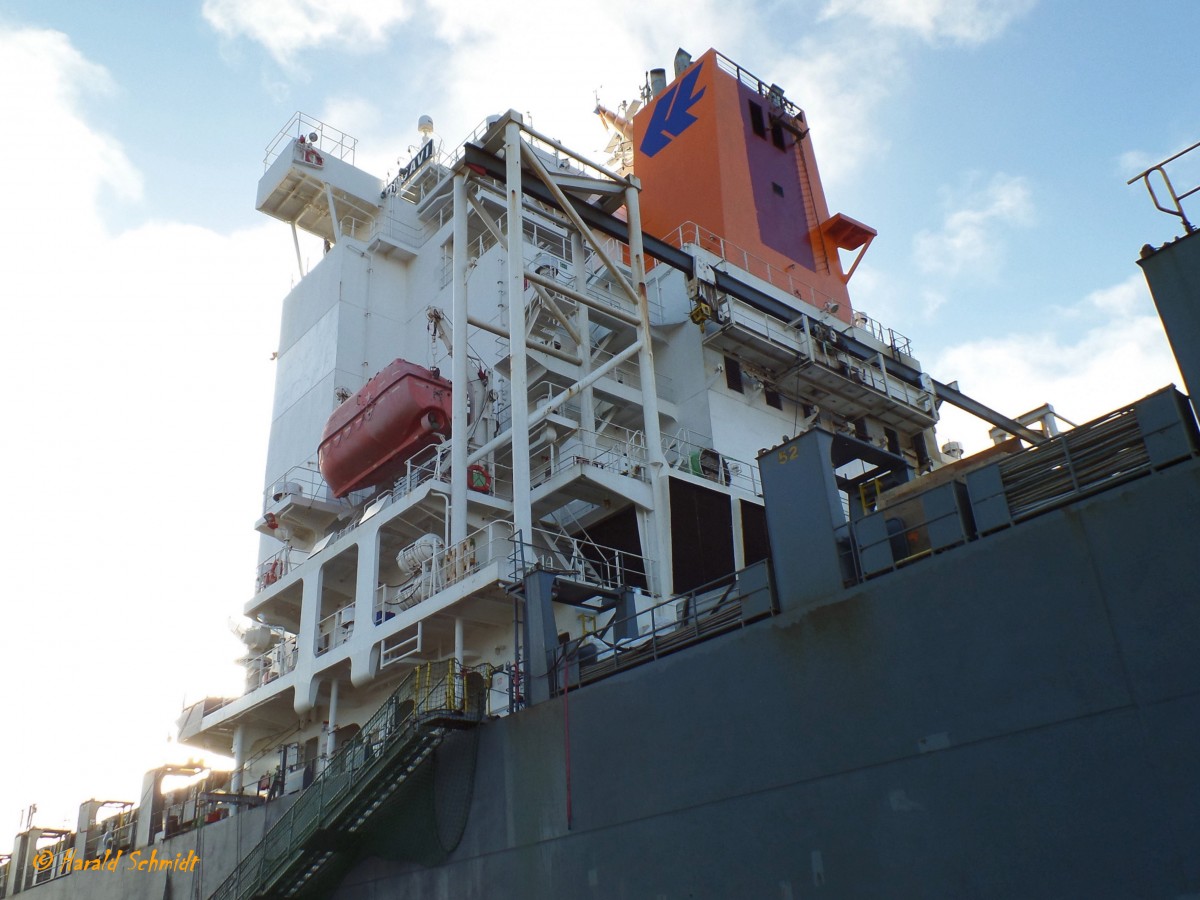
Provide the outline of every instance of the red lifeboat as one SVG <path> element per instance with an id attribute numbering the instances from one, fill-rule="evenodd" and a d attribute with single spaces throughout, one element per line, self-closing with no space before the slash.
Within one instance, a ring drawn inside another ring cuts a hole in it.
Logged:
<path id="1" fill-rule="evenodd" d="M 403 474 L 405 462 L 422 449 L 436 443 L 450 432 L 452 384 L 430 370 L 398 358 L 372 378 L 366 385 L 334 411 L 325 426 L 318 454 L 320 470 L 334 495 L 340 498 L 353 491 L 386 483 Z"/>

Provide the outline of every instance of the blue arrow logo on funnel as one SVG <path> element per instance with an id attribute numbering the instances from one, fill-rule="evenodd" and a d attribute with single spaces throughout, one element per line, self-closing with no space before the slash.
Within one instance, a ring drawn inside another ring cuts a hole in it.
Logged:
<path id="1" fill-rule="evenodd" d="M 673 138 L 678 136 L 698 119 L 688 111 L 704 96 L 705 88 L 694 94 L 693 93 L 703 62 L 682 78 L 680 82 L 659 99 L 640 147 L 641 152 L 650 158 L 667 146 Z"/>

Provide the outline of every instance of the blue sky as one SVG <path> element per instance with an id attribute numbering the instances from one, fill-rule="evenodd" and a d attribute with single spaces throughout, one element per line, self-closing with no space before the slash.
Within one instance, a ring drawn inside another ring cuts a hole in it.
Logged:
<path id="1" fill-rule="evenodd" d="M 0 155 L 8 177 L 0 220 L 0 289 L 8 320 L 0 346 L 11 421 L 0 460 L 10 477 L 6 608 L 21 624 L 0 630 L 0 677 L 7 688 L 8 763 L 0 780 L 0 818 L 15 828 L 18 811 L 36 801 L 42 825 L 60 825 L 89 796 L 137 798 L 143 771 L 174 751 L 164 741 L 183 699 L 237 689 L 236 644 L 223 627 L 251 593 L 278 311 L 295 275 L 290 231 L 252 209 L 265 145 L 298 108 L 360 138 L 358 164 L 385 176 L 416 140 L 416 118 L 429 113 L 447 144 L 458 143 L 484 116 L 511 107 L 531 113 L 536 127 L 598 156 L 608 138 L 590 114 L 595 91 L 610 106 L 635 97 L 647 68 L 669 65 L 678 45 L 698 54 L 711 45 L 786 92 L 807 111 L 831 207 L 878 228 L 879 236 L 850 285 L 855 304 L 908 336 L 930 372 L 1012 415 L 1046 402 L 1080 422 L 1177 379 L 1135 261 L 1142 243 L 1164 243 L 1180 230 L 1125 179 L 1200 138 L 1199 84 L 1178 38 L 1200 28 L 1200 4 L 1162 0 L 847 0 L 730 4 L 711 0 L 606 3 L 602 16 L 539 0 L 503 12 L 481 0 L 363 0 L 321 4 L 310 0 L 91 3 L 9 0 L 0 5 L 0 80 L 6 132 Z M 986 429 L 955 417 L 940 435 L 979 447 Z"/>

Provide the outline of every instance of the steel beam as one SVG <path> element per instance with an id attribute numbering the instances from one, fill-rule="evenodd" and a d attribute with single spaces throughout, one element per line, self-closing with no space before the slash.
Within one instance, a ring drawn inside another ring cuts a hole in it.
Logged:
<path id="1" fill-rule="evenodd" d="M 733 296 L 764 313 L 785 322 L 812 318 L 796 308 L 722 271 L 714 270 L 714 283 L 718 290 Z M 941 382 L 931 381 L 937 397 L 991 424 L 1032 443 L 1042 443 L 1045 437 Z M 628 224 L 581 200 L 565 195 L 574 213 L 592 229 L 624 242 L 629 243 Z M 694 278 L 695 262 L 691 255 L 651 235 L 642 234 L 645 254 L 684 273 L 687 278 Z M 478 145 L 465 144 L 463 164 L 478 172 L 503 180 L 505 172 L 504 163 Z M 889 359 L 888 374 L 922 391 L 929 390 L 919 370 L 895 359 Z M 841 333 L 841 349 L 868 364 L 878 351 L 848 334 Z M 524 193 L 561 209 L 559 201 L 534 175 L 523 175 Z"/>

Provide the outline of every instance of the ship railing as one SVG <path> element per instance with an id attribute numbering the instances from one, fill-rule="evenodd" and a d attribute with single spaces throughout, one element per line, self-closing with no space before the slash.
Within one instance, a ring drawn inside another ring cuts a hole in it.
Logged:
<path id="1" fill-rule="evenodd" d="M 525 261 L 527 265 L 535 265 L 540 257 L 552 257 L 556 262 L 553 278 L 567 288 L 575 289 L 569 237 L 561 228 L 537 219 L 526 218 L 523 224 L 523 233 L 527 248 L 533 250 L 533 256 Z M 611 275 L 590 247 L 585 246 L 585 276 L 583 293 L 600 303 L 618 310 L 629 311 L 631 304 L 628 299 L 611 280 Z M 629 252 L 627 245 L 612 238 L 604 238 L 602 245 L 608 255 L 628 277 Z M 473 261 L 481 257 L 499 242 L 490 229 L 484 229 L 469 245 L 468 258 Z M 452 255 L 448 252 L 443 255 L 440 273 L 440 286 L 444 288 L 452 281 Z M 507 227 L 507 212 L 496 212 L 494 218 L 497 226 L 503 233 Z M 650 303 L 653 321 L 662 321 L 662 305 L 659 301 Z M 575 302 L 565 297 L 560 301 L 565 309 L 574 309 Z M 499 315 L 491 320 L 501 327 L 507 328 L 507 320 Z M 535 293 L 531 286 L 528 293 L 532 297 Z M 658 320 L 653 316 L 657 310 Z"/>
<path id="2" fill-rule="evenodd" d="M 617 366 L 611 370 L 607 377 L 619 384 L 626 385 L 633 390 L 641 392 L 642 388 L 641 374 L 638 360 L 634 358 Z M 592 354 L 592 368 L 599 368 L 618 354 L 605 350 L 598 350 Z M 655 380 L 666 385 L 671 383 L 670 377 L 656 373 Z"/>
<path id="3" fill-rule="evenodd" d="M 812 345 L 800 323 L 793 325 L 752 307 L 736 302 L 726 304 L 722 321 L 724 325 L 733 326 L 751 333 L 757 338 L 768 343 L 789 355 L 812 356 Z M 703 340 L 707 344 L 722 337 L 724 331 L 714 331 L 707 334 Z"/>
<path id="4" fill-rule="evenodd" d="M 266 147 L 264 159 L 264 172 L 282 152 L 301 136 L 307 141 L 312 133 L 317 133 L 316 147 L 320 152 L 353 164 L 357 143 L 357 139 L 309 115 L 297 110 Z"/>
<path id="5" fill-rule="evenodd" d="M 352 602 L 341 607 L 318 621 L 316 654 L 321 655 L 349 641 L 353 635 L 355 623 L 355 606 Z"/>
<path id="6" fill-rule="evenodd" d="M 247 659 L 245 663 L 246 675 L 246 693 L 249 693 L 293 671 L 296 667 L 298 656 L 297 636 L 288 635 L 268 651 Z"/>
<path id="7" fill-rule="evenodd" d="M 790 116 L 794 117 L 801 114 L 800 108 L 792 102 L 786 99 L 781 88 L 776 85 L 766 83 L 731 60 L 717 52 L 716 59 L 719 69 L 737 78 L 739 82 L 752 89 Z"/>
<path id="8" fill-rule="evenodd" d="M 454 215 L 454 208 L 452 203 L 447 203 L 436 207 L 435 216 L 424 220 L 431 234 L 435 234 L 449 222 L 450 222 Z M 444 251 L 448 257 L 452 257 L 452 245 L 444 246 Z"/>
<path id="9" fill-rule="evenodd" d="M 521 224 L 527 251 L 532 251 L 534 255 L 525 261 L 527 265 L 534 265 L 542 254 L 549 255 L 559 262 L 553 277 L 562 279 L 570 263 L 570 239 L 566 231 L 561 227 L 533 217 L 527 212 Z M 503 217 L 502 228 L 507 228 L 507 213 Z"/>
<path id="10" fill-rule="evenodd" d="M 543 140 L 537 135 L 524 132 L 523 137 L 532 147 L 539 151 L 543 165 L 551 172 L 561 174 L 565 172 L 578 176 L 579 175 L 610 184 L 623 181 L 617 175 L 604 167 L 564 147 L 555 145 Z"/>
<path id="11" fill-rule="evenodd" d="M 474 128 L 464 141 L 447 150 L 444 142 L 438 140 L 430 158 L 401 183 L 401 175 L 397 175 L 383 190 L 382 197 L 395 196 L 419 207 L 426 198 L 439 193 L 438 189 L 454 171 L 463 156 L 466 142 L 479 143 L 492 124 L 486 119 Z M 443 227 L 454 213 L 452 203 L 441 203 L 435 210 L 422 210 L 422 214 L 427 216 L 426 237 Z"/>
<path id="12" fill-rule="evenodd" d="M 614 283 L 594 280 L 585 283 L 582 293 L 603 306 L 626 314 L 632 311 L 632 305 L 625 296 L 616 289 Z M 540 293 L 531 285 L 525 295 L 529 320 L 534 320 L 542 302 Z M 576 286 L 569 272 L 558 268 L 550 277 L 558 284 L 569 290 L 575 290 Z M 577 301 L 559 293 L 555 301 L 566 314 L 573 314 L 577 308 Z M 555 330 L 566 331 L 555 323 Z M 597 325 L 592 327 L 603 328 Z"/>
<path id="13" fill-rule="evenodd" d="M 290 546 L 286 546 L 258 564 L 256 576 L 256 593 L 260 592 L 284 578 L 288 573 L 302 564 L 307 557 L 306 553 Z"/>
<path id="14" fill-rule="evenodd" d="M 169 839 L 185 832 L 211 824 L 228 817 L 231 802 L 236 802 L 234 796 L 224 792 L 217 793 L 217 786 L 210 783 L 211 776 L 206 776 L 204 781 L 173 792 L 161 811 L 165 826 L 164 837 Z M 221 789 L 228 786 L 226 779 L 230 773 L 222 773 Z"/>
<path id="15" fill-rule="evenodd" d="M 348 232 L 343 224 L 343 233 L 351 233 L 351 236 L 369 241 L 379 236 L 397 241 L 409 247 L 419 248 L 434 234 L 441 223 L 437 222 L 423 226 L 415 225 L 392 212 L 385 211 L 370 222 L 364 223 L 366 227 L 363 231 Z M 355 219 L 354 222 L 357 229 L 359 220 Z"/>
<path id="16" fill-rule="evenodd" d="M 443 212 L 451 207 L 447 191 L 438 191 L 439 186 L 452 174 L 445 164 L 448 155 L 440 146 L 434 150 L 431 158 L 422 164 L 401 183 L 399 174 L 383 191 L 383 198 L 390 194 L 396 196 L 418 208 L 423 214 L 429 211 L 422 209 L 428 197 L 441 195 L 445 200 L 435 212 L 440 223 L 444 224 Z"/>
<path id="17" fill-rule="evenodd" d="M 1167 166 L 1175 163 L 1200 147 L 1200 141 L 1136 175 L 1126 183 L 1130 185 L 1139 180 L 1143 182 L 1155 207 L 1159 210 L 1180 219 L 1187 233 L 1192 233 L 1195 229 L 1184 210 L 1183 201 L 1200 191 L 1200 184 L 1181 192 L 1177 190 L 1167 171 Z M 1166 198 L 1161 200 L 1155 189 L 1155 177 L 1166 191 Z M 1194 157 L 1187 163 L 1194 163 Z"/>
<path id="18" fill-rule="evenodd" d="M 911 340 L 906 336 L 884 325 L 861 310 L 855 309 L 853 315 L 852 326 L 864 330 L 882 344 L 887 345 L 896 354 L 912 356 Z"/>
<path id="19" fill-rule="evenodd" d="M 405 472 L 393 484 L 392 488 L 387 493 L 393 500 L 403 498 L 430 480 L 447 480 L 449 476 L 449 464 L 451 452 L 450 441 L 428 447 L 416 454 L 405 463 Z M 375 507 L 374 501 L 367 508 Z"/>
<path id="20" fill-rule="evenodd" d="M 639 554 L 599 544 L 593 541 L 582 532 L 576 534 L 534 527 L 532 531 L 532 539 L 524 542 L 515 534 L 512 540 L 513 581 L 518 580 L 533 569 L 551 571 L 568 578 L 606 589 L 616 589 L 645 582 L 651 573 L 652 562 Z"/>
<path id="21" fill-rule="evenodd" d="M 351 215 L 347 215 L 339 219 L 339 228 L 342 235 L 362 242 L 367 243 L 382 230 L 379 224 L 378 218 L 372 219 L 361 219 Z"/>
<path id="22" fill-rule="evenodd" d="M 533 540 L 526 549 L 526 559 L 535 559 L 540 568 L 558 572 L 581 582 L 608 589 L 618 589 L 643 580 L 648 575 L 647 560 L 639 554 L 597 544 L 584 533 L 571 535 L 563 529 L 557 532 L 544 528 L 533 528 Z"/>
<path id="23" fill-rule="evenodd" d="M 113 801 L 103 805 L 116 808 L 115 812 L 103 819 L 98 820 L 89 828 L 85 842 L 85 857 L 89 859 L 102 858 L 106 850 L 115 853 L 120 850 L 126 850 L 132 848 L 137 815 L 133 802 Z"/>
<path id="24" fill-rule="evenodd" d="M 650 324 L 655 325 L 668 324 L 666 317 L 666 304 L 663 298 L 664 292 L 662 279 L 648 279 L 647 284 L 647 302 Z M 646 272 L 649 272 L 651 267 L 649 263 L 655 260 L 649 259 Z"/>
<path id="25" fill-rule="evenodd" d="M 593 298 L 610 306 L 628 311 L 633 308 L 627 295 L 614 280 L 612 274 L 597 254 L 590 247 L 586 247 L 587 263 L 586 293 Z M 609 236 L 600 239 L 600 247 L 626 279 L 632 279 L 629 244 Z M 663 324 L 665 315 L 661 294 L 652 295 L 647 293 L 650 324 Z M 654 260 L 647 257 L 646 266 L 647 273 L 653 266 Z"/>
<path id="26" fill-rule="evenodd" d="M 393 503 L 406 497 L 431 479 L 448 480 L 449 472 L 450 442 L 427 447 L 405 462 L 405 472 L 395 480 L 390 488 L 380 493 L 358 492 L 349 495 L 358 511 L 348 523 L 323 540 L 319 546 L 323 549 L 332 544 Z M 310 556 L 318 552 L 315 548 Z M 364 495 L 364 499 L 355 499 Z"/>
<path id="27" fill-rule="evenodd" d="M 738 459 L 720 452 L 707 445 L 693 442 L 680 434 L 669 436 L 664 435 L 662 440 L 664 453 L 668 464 L 673 469 L 757 496 L 762 496 L 763 492 L 759 470 L 757 463 Z"/>
<path id="28" fill-rule="evenodd" d="M 817 362 L 847 379 L 868 388 L 881 395 L 927 414 L 933 411 L 933 396 L 927 391 L 918 389 L 888 373 L 886 358 L 882 351 L 865 360 L 844 350 L 843 332 L 832 325 L 814 321 L 795 326 L 796 338 L 801 348 L 801 355 Z"/>
<path id="29" fill-rule="evenodd" d="M 1028 518 L 1046 509 L 1149 470 L 1151 465 L 1135 406 L 1128 406 L 1108 414 L 1003 460 L 998 465 L 1010 514 L 1015 521 Z"/>
<path id="30" fill-rule="evenodd" d="M 693 589 L 656 602 L 647 595 L 635 596 L 635 612 L 625 618 L 610 614 L 593 617 L 594 625 L 559 649 L 559 664 L 578 664 L 580 681 L 584 683 L 655 659 L 778 612 L 770 580 L 768 562 L 762 561 Z M 556 667 L 554 678 L 555 690 L 562 690 L 561 668 Z"/>
<path id="31" fill-rule="evenodd" d="M 619 364 L 611 369 L 605 377 L 638 393 L 644 391 L 638 359 L 634 358 Z M 535 406 L 547 403 L 563 391 L 563 385 L 559 380 L 542 379 L 532 385 L 529 392 Z M 600 368 L 614 358 L 618 353 L 605 349 L 592 352 L 591 369 Z M 655 373 L 655 380 L 659 394 L 669 393 L 674 381 L 670 376 Z M 559 411 L 569 409 L 579 411 L 578 401 L 566 401 L 561 407 Z M 503 409 L 507 411 L 511 408 L 507 406 Z"/>
<path id="32" fill-rule="evenodd" d="M 484 229 L 480 234 L 469 242 L 467 246 L 467 256 L 469 261 L 474 262 L 483 256 L 499 242 L 489 229 Z M 453 259 L 452 248 L 448 246 L 443 248 L 440 274 L 440 288 L 446 288 L 451 284 L 453 277 Z M 503 224 L 499 225 L 503 230 Z"/>
<path id="33" fill-rule="evenodd" d="M 8 894 L 7 889 L 9 881 L 9 874 L 12 868 L 11 858 L 11 854 L 0 854 L 0 897 L 6 897 Z"/>
<path id="34" fill-rule="evenodd" d="M 574 266 L 572 261 L 570 236 L 558 226 L 526 218 L 523 228 L 526 245 L 535 252 L 533 258 L 525 261 L 527 265 L 544 264 L 547 256 L 555 261 L 550 277 L 567 288 L 575 290 Z M 585 244 L 584 251 L 585 276 L 583 293 L 600 303 L 614 309 L 629 311 L 632 305 L 628 297 L 611 279 L 611 274 L 600 258 L 591 247 Z M 628 244 L 606 236 L 601 245 L 606 254 L 626 277 L 630 277 Z M 574 308 L 576 302 L 564 297 L 562 302 L 566 308 Z"/>
<path id="35" fill-rule="evenodd" d="M 929 513 L 919 498 L 880 510 L 886 528 L 874 530 L 875 537 L 865 537 L 866 532 L 853 521 L 835 533 L 842 565 L 843 580 L 847 585 L 860 582 L 865 578 L 908 565 L 966 541 L 968 536 L 961 526 L 961 511 L 953 503 L 937 507 L 935 512 Z M 869 491 L 864 484 L 860 489 L 860 497 L 848 497 L 847 504 L 870 508 Z M 948 541 L 945 535 L 953 535 Z"/>
<path id="36" fill-rule="evenodd" d="M 53 880 L 72 874 L 76 833 L 58 829 L 43 829 L 34 849 L 29 855 L 30 862 L 25 875 L 23 889 L 47 883 Z M 19 882 L 19 871 L 14 880 Z M 38 864 L 33 864 L 34 859 L 39 860 Z"/>
<path id="37" fill-rule="evenodd" d="M 289 495 L 301 498 L 305 497 L 332 504 L 345 506 L 348 511 L 351 507 L 351 502 L 347 499 L 339 499 L 334 497 L 320 471 L 318 462 L 313 458 L 303 463 L 289 468 L 285 474 L 271 481 L 264 493 L 263 511 L 268 510 L 272 505 L 279 502 Z"/>
<path id="38" fill-rule="evenodd" d="M 378 625 L 427 600 L 491 565 L 507 558 L 513 530 L 512 522 L 492 521 L 457 543 L 437 549 L 400 583 L 380 585 L 376 592 L 374 607 L 374 623 Z"/>
<path id="39" fill-rule="evenodd" d="M 184 706 L 178 721 L 178 731 L 181 736 L 193 734 L 198 731 L 203 718 L 227 706 L 236 701 L 238 697 L 206 697 L 203 699 Z"/>
<path id="40" fill-rule="evenodd" d="M 247 784 L 246 779 L 247 774 L 257 770 L 257 764 L 268 756 L 277 757 L 279 752 L 279 748 L 284 745 L 288 738 L 301 733 L 304 728 L 299 724 L 284 728 L 262 741 L 262 749 L 247 757 L 241 768 L 243 784 Z M 257 793 L 264 791 L 268 792 L 268 796 L 274 796 L 275 790 L 272 785 L 283 776 L 283 771 L 277 764 L 273 771 L 260 772 L 260 778 L 266 774 L 266 787 L 260 787 L 256 785 Z M 236 774 L 236 770 L 231 772 L 231 780 Z M 285 782 L 279 780 L 280 786 Z"/>
<path id="41" fill-rule="evenodd" d="M 757 278 L 785 291 L 818 309 L 824 308 L 826 304 L 834 302 L 833 296 L 820 291 L 807 282 L 795 277 L 788 269 L 782 269 L 753 255 L 717 234 L 692 222 L 685 222 L 663 240 L 681 250 L 687 243 L 708 251 Z M 912 356 L 912 344 L 908 337 L 855 309 L 851 324 L 863 330 L 890 349 L 894 355 Z"/>
<path id="42" fill-rule="evenodd" d="M 447 168 L 454 169 L 465 154 L 465 145 L 470 144 L 481 144 L 486 134 L 496 125 L 497 117 L 492 116 L 484 119 L 475 126 L 462 141 L 455 145 L 454 149 L 445 154 L 441 158 Z"/>
<path id="43" fill-rule="evenodd" d="M 872 487 L 864 484 L 849 502 L 863 511 L 835 533 L 847 586 L 1007 528 L 1200 453 L 1200 434 L 1185 397 L 1169 387 L 1132 405 L 1126 406 L 1044 441 L 967 472 L 954 481 L 934 484 L 922 491 L 916 481 L 912 494 L 874 496 Z M 1148 443 L 1143 423 L 1150 423 L 1152 442 Z"/>
<path id="44" fill-rule="evenodd" d="M 570 151 L 563 153 L 564 148 L 555 146 L 524 130 L 521 137 L 553 160 L 560 160 L 561 164 L 543 159 L 543 163 L 553 171 L 568 168 L 575 170 L 575 174 L 582 174 L 596 179 L 612 181 L 612 174 L 597 164 Z M 497 124 L 498 117 L 492 115 L 480 122 L 452 151 L 438 155 L 440 160 L 448 169 L 454 169 L 465 153 L 465 145 L 470 144 L 481 144 L 484 138 Z M 533 123 L 527 123 L 531 129 Z"/>
<path id="45" fill-rule="evenodd" d="M 453 659 L 415 667 L 354 737 L 334 753 L 323 770 L 211 896 L 213 900 L 239 900 L 264 893 L 288 874 L 306 852 L 304 846 L 318 828 L 334 829 L 345 826 L 347 815 L 365 818 L 379 804 L 368 802 L 383 799 L 398 786 L 391 772 L 402 757 L 413 767 L 425 756 L 409 757 L 406 752 L 424 742 L 430 750 L 446 728 L 475 724 L 486 716 L 492 669 L 464 667 Z"/>
<path id="46" fill-rule="evenodd" d="M 506 500 L 512 499 L 514 489 L 513 470 L 511 464 L 492 461 L 482 461 L 476 465 L 482 468 L 484 477 L 477 478 L 475 474 L 478 470 L 473 466 L 468 468 L 468 489 L 474 493 L 479 493 L 492 496 Z"/>
<path id="47" fill-rule="evenodd" d="M 771 264 L 752 254 L 723 237 L 689 220 L 662 238 L 665 242 L 681 250 L 691 245 L 714 254 L 731 265 L 800 299 L 819 309 L 835 300 L 834 296 L 818 290 L 811 284 L 795 277 L 784 268 Z"/>
<path id="48" fill-rule="evenodd" d="M 398 632 L 380 642 L 380 658 L 379 667 L 381 671 L 390 666 L 411 661 L 425 652 L 424 639 L 424 623 L 421 619 L 411 626 Z M 390 617 L 395 614 L 390 612 L 385 614 Z"/>
<path id="49" fill-rule="evenodd" d="M 110 830 L 111 838 L 110 845 L 112 850 L 125 850 L 133 847 L 134 843 L 138 810 L 130 803 L 127 808 L 122 810 L 117 816 L 118 821 Z"/>
<path id="50" fill-rule="evenodd" d="M 383 196 L 397 196 L 411 204 L 418 205 L 427 197 L 436 192 L 439 185 L 452 174 L 463 156 L 466 143 L 479 143 L 492 126 L 493 122 L 486 119 L 474 128 L 463 141 L 448 151 L 444 142 L 438 140 L 430 158 L 401 183 L 401 175 L 397 175 L 384 189 Z M 445 203 L 436 210 L 436 229 L 444 225 L 453 213 L 452 204 Z"/>
<path id="51" fill-rule="evenodd" d="M 531 468 L 531 485 L 537 486 L 559 473 L 582 465 L 637 478 L 644 481 L 648 480 L 647 465 L 648 459 L 644 432 L 610 425 L 602 432 L 580 429 L 565 440 L 547 445 L 538 451 L 541 460 Z"/>

